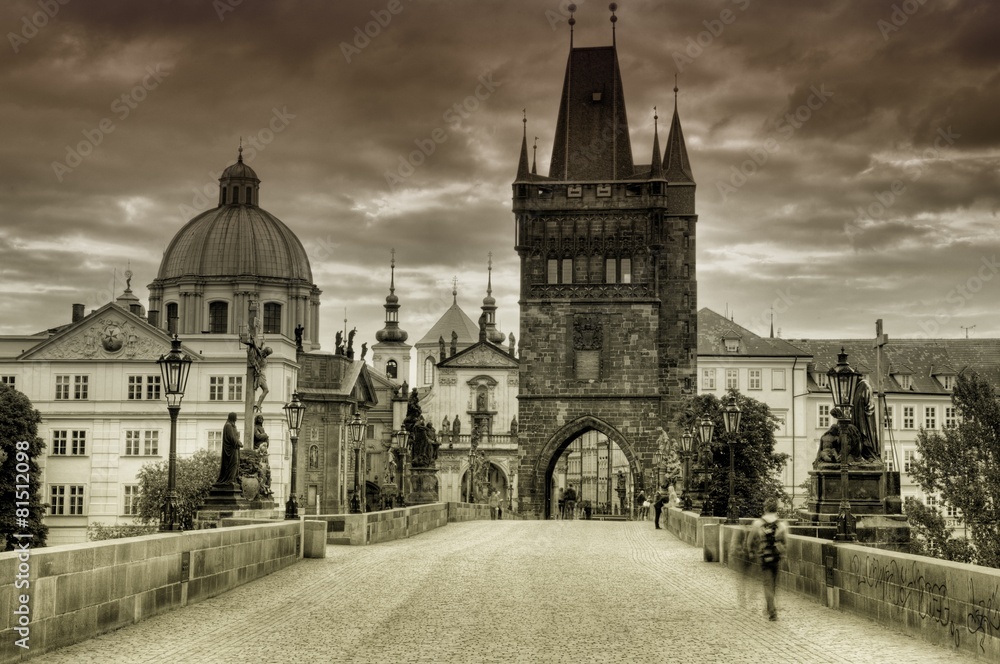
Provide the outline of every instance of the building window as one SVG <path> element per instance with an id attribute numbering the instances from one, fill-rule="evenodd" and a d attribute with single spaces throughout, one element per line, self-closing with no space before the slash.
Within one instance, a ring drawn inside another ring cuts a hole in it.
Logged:
<path id="1" fill-rule="evenodd" d="M 207 431 L 207 449 L 214 454 L 221 454 L 222 448 L 222 440 L 223 432 L 220 430 Z"/>
<path id="2" fill-rule="evenodd" d="M 86 431 L 80 430 L 74 430 L 71 432 L 70 443 L 70 455 L 86 455 Z"/>
<path id="3" fill-rule="evenodd" d="M 178 307 L 178 303 L 168 303 L 166 307 L 167 331 L 171 334 L 177 334 Z"/>
<path id="4" fill-rule="evenodd" d="M 895 472 L 894 459 L 892 453 L 888 448 L 883 451 L 883 460 L 886 466 L 886 470 L 889 472 Z"/>
<path id="5" fill-rule="evenodd" d="M 87 400 L 89 397 L 89 377 L 85 375 L 74 376 L 74 394 L 73 398 L 76 400 Z"/>
<path id="6" fill-rule="evenodd" d="M 927 406 L 924 410 L 924 428 L 930 430 L 937 428 L 936 406 Z"/>
<path id="7" fill-rule="evenodd" d="M 620 260 L 621 276 L 621 283 L 628 284 L 632 282 L 631 258 L 623 258 Z"/>
<path id="8" fill-rule="evenodd" d="M 740 343 L 740 338 L 725 338 L 724 343 L 726 351 L 730 353 L 736 353 L 739 351 Z"/>
<path id="9" fill-rule="evenodd" d="M 894 377 L 900 386 L 904 390 L 910 390 L 912 387 L 912 375 L 908 374 L 895 374 Z"/>
<path id="10" fill-rule="evenodd" d="M 573 284 L 573 258 L 564 258 L 561 262 L 561 283 L 568 284 Z"/>
<path id="11" fill-rule="evenodd" d="M 52 448 L 51 455 L 66 455 L 68 448 L 67 446 L 68 434 L 67 430 L 57 430 L 52 432 Z"/>
<path id="12" fill-rule="evenodd" d="M 153 430 L 144 431 L 144 444 L 143 451 L 145 456 L 155 456 L 159 454 L 158 449 L 159 431 Z"/>
<path id="13" fill-rule="evenodd" d="M 220 401 L 224 400 L 224 391 L 225 377 L 219 376 L 210 376 L 210 382 L 209 401 Z"/>
<path id="14" fill-rule="evenodd" d="M 617 283 L 617 261 L 613 258 L 607 258 L 605 261 L 605 283 Z"/>
<path id="15" fill-rule="evenodd" d="M 245 189 L 245 201 L 248 205 L 252 203 L 252 189 L 249 185 Z"/>
<path id="16" fill-rule="evenodd" d="M 56 375 L 56 383 L 55 400 L 68 400 L 69 396 L 70 376 L 66 375 Z"/>
<path id="17" fill-rule="evenodd" d="M 263 332 L 266 334 L 281 334 L 281 312 L 282 306 L 278 303 L 264 303 L 263 326 Z"/>
<path id="18" fill-rule="evenodd" d="M 227 381 L 228 385 L 228 401 L 243 401 L 243 376 L 229 376 Z"/>
<path id="19" fill-rule="evenodd" d="M 775 417 L 777 421 L 777 427 L 774 433 L 777 436 L 787 436 L 787 413 L 775 413 Z"/>
<path id="20" fill-rule="evenodd" d="M 435 364 L 433 358 L 428 356 L 424 362 L 423 381 L 425 385 L 433 384 L 434 372 L 434 368 Z"/>
<path id="21" fill-rule="evenodd" d="M 702 369 L 702 390 L 716 390 L 716 374 L 715 369 Z"/>
<path id="22" fill-rule="evenodd" d="M 938 512 L 938 499 L 936 495 L 926 495 L 926 506 L 934 509 Z"/>
<path id="23" fill-rule="evenodd" d="M 144 376 L 128 376 L 128 392 L 127 396 L 128 400 L 140 400 L 144 398 L 148 400 L 156 400 L 160 398 L 160 392 L 161 376 L 153 375 L 148 375 Z"/>
<path id="24" fill-rule="evenodd" d="M 228 329 L 228 303 L 223 301 L 209 302 L 209 333 L 222 334 L 227 333 Z"/>
<path id="25" fill-rule="evenodd" d="M 908 473 L 910 472 L 912 463 L 916 460 L 916 450 L 904 450 L 903 472 Z"/>
<path id="26" fill-rule="evenodd" d="M 762 390 L 762 371 L 759 369 L 748 369 L 748 390 Z"/>
<path id="27" fill-rule="evenodd" d="M 772 369 L 772 381 L 771 390 L 786 390 L 785 381 L 785 369 Z"/>
<path id="28" fill-rule="evenodd" d="M 138 456 L 140 453 L 140 431 L 136 430 L 125 430 L 125 456 Z"/>
<path id="29" fill-rule="evenodd" d="M 952 518 L 956 518 L 960 516 L 960 512 L 957 508 L 949 504 L 945 506 L 945 516 Z"/>
<path id="30" fill-rule="evenodd" d="M 398 366 L 396 360 L 389 360 L 386 364 L 385 368 L 385 372 L 387 377 L 393 379 L 397 379 Z"/>
<path id="31" fill-rule="evenodd" d="M 4 384 L 8 385 L 13 388 L 16 387 L 16 376 L 12 375 L 4 375 L 0 377 L 0 384 Z"/>
<path id="32" fill-rule="evenodd" d="M 830 427 L 830 414 L 831 406 L 828 404 L 818 404 L 817 423 L 818 428 L 827 429 Z"/>
<path id="33" fill-rule="evenodd" d="M 945 375 L 941 377 L 941 382 L 944 388 L 945 389 L 950 391 L 954 389 L 956 380 L 956 376 L 952 375 Z"/>
<path id="34" fill-rule="evenodd" d="M 232 188 L 232 200 L 233 204 L 239 204 L 239 187 L 234 185 Z"/>
<path id="35" fill-rule="evenodd" d="M 953 406 L 947 406 L 945 409 L 945 413 L 944 428 L 957 428 L 958 420 L 957 408 Z"/>
<path id="36" fill-rule="evenodd" d="M 884 415 L 883 428 L 888 429 L 894 428 L 894 405 L 886 405 Z"/>
<path id="37" fill-rule="evenodd" d="M 827 374 L 820 372 L 814 372 L 813 375 L 814 380 L 820 388 L 829 388 L 828 376 Z"/>
<path id="38" fill-rule="evenodd" d="M 726 390 L 739 390 L 739 369 L 726 369 Z"/>
<path id="39" fill-rule="evenodd" d="M 50 485 L 50 515 L 84 515 L 84 485 Z"/>
<path id="40" fill-rule="evenodd" d="M 123 485 L 124 506 L 123 513 L 124 515 L 133 516 L 138 514 L 139 485 Z"/>
<path id="41" fill-rule="evenodd" d="M 559 261 L 556 259 L 548 259 L 547 264 L 547 284 L 555 284 L 559 283 L 558 271 L 559 273 Z"/>
<path id="42" fill-rule="evenodd" d="M 911 430 L 915 428 L 915 406 L 903 406 L 903 416 L 902 429 L 909 429 Z"/>

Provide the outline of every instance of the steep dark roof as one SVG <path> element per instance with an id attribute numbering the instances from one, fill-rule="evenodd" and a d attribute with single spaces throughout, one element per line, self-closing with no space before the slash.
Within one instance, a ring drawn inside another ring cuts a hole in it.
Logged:
<path id="1" fill-rule="evenodd" d="M 996 387 L 1000 387 L 1000 339 L 890 339 L 885 348 L 885 360 L 881 369 L 884 389 L 888 392 L 908 392 L 932 394 L 949 394 L 938 379 L 938 376 L 968 372 L 977 373 Z M 809 351 L 814 356 L 814 364 L 809 370 L 824 373 L 836 363 L 841 347 L 848 353 L 848 361 L 851 366 L 870 375 L 871 382 L 875 385 L 876 359 L 873 339 L 809 340 L 790 340 L 797 346 Z M 912 386 L 906 391 L 894 376 L 910 373 Z M 809 389 L 821 389 L 810 380 Z"/>
<path id="2" fill-rule="evenodd" d="M 810 353 L 782 339 L 761 337 L 710 309 L 704 308 L 698 311 L 698 356 L 763 357 L 810 357 Z M 727 351 L 724 342 L 724 338 L 740 337 L 739 351 L 735 352 Z"/>
<path id="3" fill-rule="evenodd" d="M 675 104 L 674 111 L 665 151 L 663 168 L 666 179 L 670 182 L 685 182 L 694 183 L 693 176 L 687 152 L 678 112 Z"/>
<path id="4" fill-rule="evenodd" d="M 634 169 L 621 77 L 615 47 L 572 48 L 568 60 L 555 135 L 549 177 L 557 180 L 610 181 L 632 177 Z"/>

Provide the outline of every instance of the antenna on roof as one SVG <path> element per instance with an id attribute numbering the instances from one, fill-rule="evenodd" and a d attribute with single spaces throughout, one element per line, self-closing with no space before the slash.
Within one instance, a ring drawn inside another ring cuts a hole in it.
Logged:
<path id="1" fill-rule="evenodd" d="M 969 330 L 974 329 L 975 329 L 976 325 L 971 325 L 973 326 L 960 326 L 961 329 L 965 330 L 965 338 L 968 339 L 969 337 Z"/>
<path id="2" fill-rule="evenodd" d="M 613 47 L 617 46 L 616 45 L 616 36 L 615 32 L 617 19 L 615 12 L 618 8 L 617 3 L 613 2 L 609 4 L 609 8 L 612 14 L 610 20 L 612 25 L 613 41 Z"/>

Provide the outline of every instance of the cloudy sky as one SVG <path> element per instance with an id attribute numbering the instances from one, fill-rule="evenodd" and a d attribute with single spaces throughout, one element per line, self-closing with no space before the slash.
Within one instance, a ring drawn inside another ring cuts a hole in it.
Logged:
<path id="1" fill-rule="evenodd" d="M 539 172 L 546 174 L 569 41 L 566 3 L 556 0 L 385 0 L 341 2 L 26 0 L 2 3 L 0 19 L 6 42 L 0 61 L 0 221 L 0 334 L 26 333 L 68 322 L 74 301 L 98 308 L 121 290 L 127 265 L 135 274 L 132 287 L 144 301 L 167 242 L 190 217 L 215 204 L 218 173 L 233 161 L 242 135 L 247 159 L 262 179 L 260 205 L 292 227 L 306 247 L 322 297 L 323 346 L 328 348 L 345 315 L 369 344 L 382 323 L 391 247 L 396 249 L 402 326 L 416 341 L 451 303 L 452 278 L 458 277 L 459 302 L 474 320 L 485 292 L 487 255 L 492 251 L 501 329 L 517 333 L 518 260 L 513 250 L 511 191 L 522 131 L 521 110 L 527 109 L 529 140 L 537 136 Z M 1000 4 L 985 0 L 889 1 L 621 0 L 617 36 L 635 160 L 648 164 L 655 104 L 668 123 L 675 72 L 680 78 L 679 106 L 697 187 L 699 306 L 735 313 L 735 321 L 765 335 L 771 309 L 784 337 L 871 336 L 880 316 L 890 337 L 964 337 L 999 337 L 1000 73 Z M 611 39 L 607 2 L 577 0 L 576 46 L 608 45 Z M 423 160 L 411 155 L 434 134 L 445 139 Z"/>

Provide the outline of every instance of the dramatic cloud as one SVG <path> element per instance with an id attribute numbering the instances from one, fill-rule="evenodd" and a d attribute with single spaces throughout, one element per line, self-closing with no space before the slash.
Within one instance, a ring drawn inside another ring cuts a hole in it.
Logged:
<path id="1" fill-rule="evenodd" d="M 493 286 L 503 330 L 517 333 L 518 260 L 514 250 L 510 195 L 526 108 L 529 144 L 538 136 L 538 171 L 546 174 L 569 41 L 567 2 L 559 0 L 382 0 L 329 3 L 202 1 L 42 3 L 26 0 L 0 8 L 6 51 L 0 58 L 4 149 L 0 155 L 0 334 L 22 334 L 66 323 L 74 301 L 95 309 L 118 293 L 130 266 L 135 291 L 144 301 L 166 244 L 188 219 L 215 203 L 218 174 L 235 159 L 238 141 L 262 180 L 260 205 L 287 223 L 303 241 L 323 295 L 322 334 L 328 349 L 345 316 L 369 344 L 382 324 L 390 250 L 395 247 L 402 327 L 417 341 L 450 304 L 456 276 L 459 302 L 474 320 L 485 289 L 487 255 L 493 253 Z M 988 1 L 899 1 L 625 0 L 618 9 L 617 40 L 636 163 L 649 162 L 656 105 L 663 125 L 674 104 L 674 74 L 678 74 L 679 106 L 698 189 L 699 305 L 735 313 L 736 320 L 763 334 L 771 317 L 788 337 L 872 335 L 878 317 L 892 336 L 959 336 L 973 324 L 976 336 L 1000 336 L 997 316 L 1000 188 L 1000 46 L 994 36 L 1000 6 Z M 612 40 L 607 3 L 577 1 L 575 45 L 606 45 Z"/>

